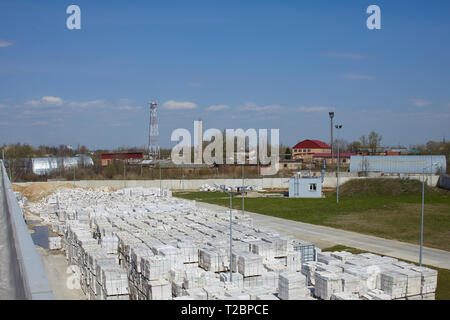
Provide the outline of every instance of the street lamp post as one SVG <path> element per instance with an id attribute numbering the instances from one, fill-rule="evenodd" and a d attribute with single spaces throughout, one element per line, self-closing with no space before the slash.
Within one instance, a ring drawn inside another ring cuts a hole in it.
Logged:
<path id="1" fill-rule="evenodd" d="M 244 183 L 244 164 L 242 164 L 242 215 L 244 215 L 244 203 L 245 193 L 243 192 L 245 192 L 244 188 L 245 190 Z"/>
<path id="2" fill-rule="evenodd" d="M 339 173 L 340 157 L 339 142 L 338 145 L 338 153 L 337 170 L 337 194 L 336 203 L 339 203 Z M 342 125 L 337 125 L 334 127 L 338 130 L 342 129 Z"/>
<path id="3" fill-rule="evenodd" d="M 334 112 L 329 112 L 329 115 L 331 123 L 330 125 L 331 131 L 331 138 L 330 142 L 331 148 L 332 164 L 334 163 L 334 159 L 333 152 L 334 152 L 333 147 L 333 124 Z"/>
<path id="4" fill-rule="evenodd" d="M 425 180 L 425 169 L 429 167 L 430 167 L 430 173 L 432 170 L 433 166 L 439 164 L 437 163 L 432 163 L 431 165 L 423 168 L 422 173 L 422 195 L 421 214 L 421 223 L 420 242 L 420 248 L 419 261 L 419 265 L 422 266 L 423 244 L 423 234 L 424 214 L 424 200 Z"/>
<path id="5" fill-rule="evenodd" d="M 232 252 L 232 198 L 234 195 L 226 190 L 225 186 L 221 186 L 222 191 L 223 191 L 229 195 L 230 199 L 230 227 L 229 225 L 230 231 L 230 282 L 232 282 L 232 265 L 233 261 Z"/>

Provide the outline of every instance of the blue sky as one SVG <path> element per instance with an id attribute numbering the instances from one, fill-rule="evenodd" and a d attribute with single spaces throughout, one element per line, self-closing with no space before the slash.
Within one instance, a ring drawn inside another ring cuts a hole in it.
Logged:
<path id="1" fill-rule="evenodd" d="M 307 138 L 329 141 L 328 111 L 335 110 L 336 122 L 343 123 L 342 138 L 352 141 L 373 130 L 383 134 L 383 145 L 414 144 L 450 137 L 450 21 L 448 16 L 450 2 L 444 1 L 138 1 L 16 1 L 0 2 L 0 143 L 61 144 L 84 144 L 91 148 L 112 148 L 120 146 L 143 146 L 147 144 L 149 110 L 145 102 L 153 100 L 159 101 L 160 143 L 163 148 L 175 145 L 169 138 L 175 128 L 193 129 L 193 121 L 201 117 L 204 128 L 280 128 L 280 143 L 292 145 Z M 375 3 L 381 7 L 381 30 L 368 30 L 366 7 Z M 71 3 L 81 7 L 81 30 L 68 30 L 66 9 Z"/>

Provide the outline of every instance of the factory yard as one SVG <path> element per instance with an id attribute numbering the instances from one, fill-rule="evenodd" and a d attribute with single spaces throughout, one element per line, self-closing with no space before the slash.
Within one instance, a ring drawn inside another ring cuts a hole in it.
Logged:
<path id="1" fill-rule="evenodd" d="M 170 191 L 164 189 L 160 197 L 159 189 L 143 188 L 129 188 L 116 191 L 88 190 L 76 188 L 64 188 L 33 202 L 21 198 L 20 203 L 25 209 L 26 216 L 40 219 L 61 237 L 50 237 L 46 255 L 52 252 L 65 254 L 66 265 L 59 263 L 57 274 L 71 270 L 70 278 L 77 280 L 82 296 L 87 299 L 186 300 L 258 300 L 279 299 L 283 300 L 348 299 L 354 300 L 407 299 L 435 299 L 438 275 L 436 270 L 369 253 L 352 253 L 343 251 L 323 252 L 311 244 L 254 223 L 250 215 L 234 212 L 232 226 L 233 252 L 230 257 L 229 213 L 225 210 L 214 210 L 197 206 L 194 201 L 172 197 Z M 77 299 L 77 292 L 55 298 Z M 62 277 L 60 282 L 66 280 L 68 288 L 77 284 Z M 229 271 L 230 261 L 233 271 L 231 280 Z M 64 256 L 56 254 L 60 262 Z"/>

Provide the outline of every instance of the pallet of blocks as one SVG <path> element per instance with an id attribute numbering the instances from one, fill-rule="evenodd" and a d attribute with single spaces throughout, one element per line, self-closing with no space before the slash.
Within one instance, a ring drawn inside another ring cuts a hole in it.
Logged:
<path id="1" fill-rule="evenodd" d="M 62 248 L 61 237 L 57 236 L 55 237 L 48 237 L 48 242 L 49 250 L 57 250 Z"/>
<path id="2" fill-rule="evenodd" d="M 437 278 L 438 274 L 436 270 L 425 267 L 422 267 L 419 266 L 411 268 L 411 270 L 418 272 L 421 274 L 421 294 L 435 293 L 437 286 Z"/>
<path id="3" fill-rule="evenodd" d="M 162 279 L 163 280 L 149 280 L 144 282 L 144 287 L 147 300 L 168 300 L 172 299 L 172 292 L 170 283 L 166 280 Z"/>
<path id="4" fill-rule="evenodd" d="M 244 277 L 257 276 L 261 275 L 263 271 L 263 262 L 262 264 L 263 259 L 262 257 L 256 254 L 249 252 L 243 252 L 239 255 L 238 260 L 238 272 L 244 276 Z"/>
<path id="5" fill-rule="evenodd" d="M 401 273 L 397 271 L 391 270 L 393 271 L 385 271 L 381 272 L 381 285 L 380 289 L 384 292 L 389 295 L 394 299 L 406 297 L 407 293 L 407 275 Z"/>
<path id="6" fill-rule="evenodd" d="M 342 292 L 342 281 L 339 275 L 337 274 L 325 271 L 315 271 L 315 296 L 316 296 L 324 300 L 329 300 L 334 293 L 338 293 Z"/>
<path id="7" fill-rule="evenodd" d="M 306 286 L 306 277 L 302 274 L 297 272 L 293 273 L 291 272 L 288 272 L 280 274 L 279 279 L 278 298 L 282 300 L 302 300 L 306 299 L 307 295 L 308 295 L 309 291 Z"/>

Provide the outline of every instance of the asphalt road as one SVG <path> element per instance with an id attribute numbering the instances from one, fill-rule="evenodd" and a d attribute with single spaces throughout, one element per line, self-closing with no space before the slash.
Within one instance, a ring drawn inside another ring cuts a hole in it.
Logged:
<path id="1" fill-rule="evenodd" d="M 419 256 L 420 246 L 416 245 L 362 234 L 333 228 L 315 225 L 279 218 L 249 212 L 245 211 L 253 219 L 253 223 L 262 227 L 270 228 L 278 232 L 292 236 L 296 238 L 314 243 L 318 247 L 322 249 L 336 245 L 343 245 L 397 258 L 419 263 Z M 429 265 L 441 268 L 450 269 L 450 252 L 448 251 L 425 247 L 423 249 L 423 264 Z M 220 206 L 197 201 L 197 206 L 219 211 L 230 210 Z"/>

